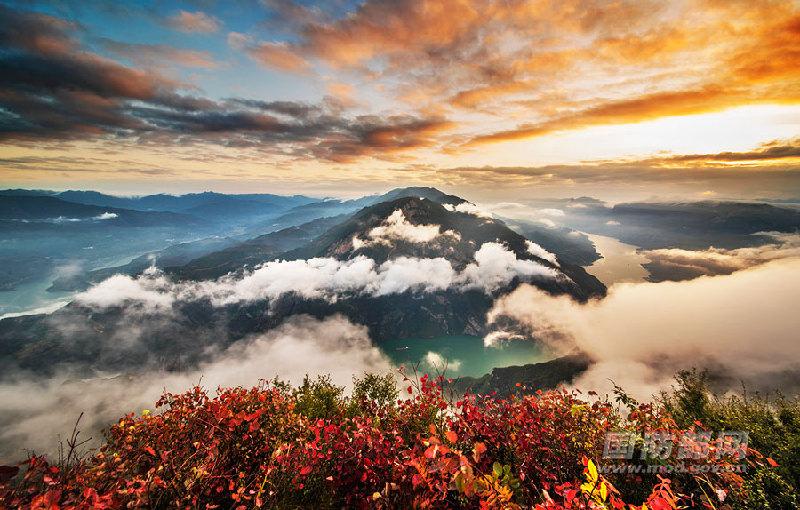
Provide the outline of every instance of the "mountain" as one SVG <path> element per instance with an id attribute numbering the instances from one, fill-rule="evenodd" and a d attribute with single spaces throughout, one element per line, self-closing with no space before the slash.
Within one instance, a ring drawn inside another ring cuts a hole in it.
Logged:
<path id="1" fill-rule="evenodd" d="M 246 194 L 232 195 L 209 192 L 175 195 L 163 194 L 127 197 L 108 195 L 92 191 L 66 191 L 57 194 L 58 198 L 72 202 L 105 207 L 116 207 L 140 210 L 182 212 L 199 216 L 249 214 L 268 209 L 273 212 L 279 210 L 286 210 L 299 205 L 315 202 L 316 199 L 299 195 L 287 196 L 268 194 Z"/>
<path id="2" fill-rule="evenodd" d="M 274 220 L 269 226 L 276 228 L 283 228 L 298 225 L 315 219 L 353 213 L 365 207 L 406 197 L 424 198 L 439 203 L 445 203 L 456 205 L 466 201 L 461 198 L 453 195 L 449 195 L 435 188 L 429 187 L 405 187 L 393 189 L 381 195 L 370 195 L 356 199 L 346 200 L 327 199 L 320 202 L 306 204 L 293 208 Z"/>
<path id="3" fill-rule="evenodd" d="M 601 258 L 596 248 L 587 235 L 578 231 L 563 227 L 551 228 L 533 222 L 520 220 L 503 220 L 514 230 L 529 239 L 535 239 L 537 243 L 547 251 L 558 254 L 558 258 L 568 263 L 586 267 Z"/>
<path id="4" fill-rule="evenodd" d="M 17 295 L 4 295 L 0 305 L 0 314 L 15 310 L 12 303 L 29 300 L 34 303 L 38 298 L 29 298 L 23 293 L 48 288 L 49 282 L 60 272 L 73 273 L 93 268 L 119 264 L 121 259 L 129 260 L 147 250 L 160 249 L 166 245 L 191 238 L 202 237 L 209 234 L 208 222 L 194 216 L 174 212 L 133 210 L 74 203 L 52 196 L 32 194 L 0 194 L 0 238 L 3 248 L 0 258 L 3 268 L 0 272 L 0 289 L 7 292 L 21 289 Z M 10 311 L 5 304 L 12 304 Z"/>
<path id="5" fill-rule="evenodd" d="M 340 314 L 366 327 L 375 343 L 392 338 L 431 338 L 436 336 L 469 334 L 477 337 L 486 333 L 486 315 L 496 297 L 527 281 L 553 294 L 564 294 L 581 301 L 605 294 L 605 286 L 581 268 L 560 260 L 560 271 L 569 278 L 545 278 L 516 276 L 489 289 L 447 287 L 426 292 L 402 291 L 384 294 L 357 292 L 339 295 L 336 299 L 311 298 L 289 291 L 271 299 L 235 302 L 214 307 L 208 299 L 188 301 L 179 298 L 167 309 L 154 309 L 131 303 L 94 310 L 75 302 L 50 315 L 18 317 L 0 320 L 0 359 L 25 369 L 45 372 L 63 364 L 85 369 L 118 371 L 150 366 L 173 370 L 189 367 L 251 334 L 274 329 L 289 317 L 303 314 L 319 318 Z M 327 219 L 265 235 L 207 255 L 166 271 L 181 278 L 211 276 L 229 272 L 241 272 L 267 259 L 293 260 L 314 258 L 347 260 L 370 257 L 376 265 L 406 257 L 444 260 L 458 271 L 475 262 L 475 255 L 485 243 L 501 243 L 514 259 L 556 272 L 555 263 L 529 253 L 526 239 L 499 220 L 451 210 L 431 199 L 407 197 L 367 206 L 349 217 Z M 387 245 L 371 238 L 391 221 L 400 221 L 399 228 L 441 233 L 420 243 L 394 237 Z M 463 200 L 442 195 L 437 197 L 450 206 Z"/>
<path id="6" fill-rule="evenodd" d="M 73 203 L 50 196 L 0 196 L 0 220 L 6 224 L 21 223 L 34 224 L 38 223 L 66 225 L 81 223 L 88 223 L 118 226 L 141 226 L 195 224 L 199 221 L 188 215 L 169 212 L 152 212 L 136 211 L 111 207 L 103 207 Z"/>
<path id="7" fill-rule="evenodd" d="M 177 263 L 165 264 L 166 272 L 180 279 L 200 280 L 217 278 L 226 274 L 247 268 L 252 268 L 269 260 L 273 260 L 283 253 L 299 247 L 309 242 L 339 222 L 344 220 L 346 215 L 333 217 L 317 219 L 301 225 L 290 227 L 254 238 L 204 255 L 193 259 L 182 264 Z"/>
<path id="8" fill-rule="evenodd" d="M 499 399 L 509 395 L 531 393 L 537 390 L 548 390 L 556 388 L 559 384 L 569 384 L 579 375 L 587 370 L 591 362 L 590 358 L 583 354 L 572 354 L 544 362 L 518 366 L 498 367 L 493 369 L 491 373 L 478 378 L 472 377 L 460 377 L 448 384 L 448 388 L 458 394 L 470 393 L 482 395 L 495 393 Z"/>
<path id="9" fill-rule="evenodd" d="M 208 253 L 223 249 L 237 242 L 234 238 L 213 236 L 194 241 L 181 243 L 173 245 L 161 250 L 155 250 L 136 257 L 126 264 L 115 266 L 105 267 L 84 272 L 75 272 L 61 275 L 54 279 L 47 291 L 81 291 L 114 275 L 119 274 L 135 276 L 152 267 L 162 268 L 183 265 Z"/>
<path id="10" fill-rule="evenodd" d="M 800 213 L 797 209 L 761 203 L 703 201 L 686 203 L 622 203 L 610 207 L 596 201 L 583 200 L 566 203 L 566 215 L 558 221 L 577 230 L 613 237 L 623 242 L 646 249 L 679 248 L 690 250 L 701 250 L 711 247 L 731 249 L 765 244 L 771 240 L 758 232 L 800 232 Z"/>
<path id="11" fill-rule="evenodd" d="M 474 260 L 476 251 L 485 243 L 501 243 L 519 259 L 535 260 L 544 266 L 555 267 L 552 263 L 529 253 L 527 243 L 528 239 L 514 231 L 499 219 L 476 216 L 468 213 L 450 211 L 434 200 L 406 197 L 374 205 L 363 209 L 305 246 L 286 253 L 283 257 L 289 259 L 324 257 L 343 259 L 362 255 L 381 263 L 397 257 L 446 258 L 458 271 Z M 354 244 L 354 239 L 368 239 L 371 231 L 382 225 L 395 211 L 401 211 L 405 220 L 412 225 L 437 225 L 441 232 L 453 234 L 442 236 L 434 242 L 418 243 L 396 240 L 390 244 L 374 243 L 359 247 Z M 573 281 L 553 283 L 552 291 L 558 293 L 568 293 L 577 299 L 584 300 L 593 295 L 602 295 L 605 290 L 602 284 L 580 267 L 563 263 L 560 268 Z"/>

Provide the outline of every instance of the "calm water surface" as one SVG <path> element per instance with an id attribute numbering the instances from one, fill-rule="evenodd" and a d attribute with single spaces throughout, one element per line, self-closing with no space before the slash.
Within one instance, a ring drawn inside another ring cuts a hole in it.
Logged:
<path id="1" fill-rule="evenodd" d="M 453 377 L 464 376 L 480 376 L 490 372 L 492 368 L 546 361 L 551 358 L 544 354 L 537 345 L 529 341 L 512 341 L 500 347 L 484 347 L 482 338 L 462 335 L 436 337 L 427 339 L 414 339 L 392 340 L 382 343 L 380 347 L 395 364 L 408 366 L 420 362 L 420 371 L 435 373 L 431 363 L 439 364 L 441 360 L 448 360 L 447 376 Z"/>
<path id="2" fill-rule="evenodd" d="M 603 258 L 597 260 L 590 266 L 586 267 L 587 272 L 595 276 L 603 282 L 607 287 L 615 283 L 632 282 L 640 282 L 645 280 L 649 273 L 641 264 L 649 262 L 648 258 L 638 253 L 636 246 L 624 243 L 610 237 L 599 235 L 587 234 L 597 251 Z"/>

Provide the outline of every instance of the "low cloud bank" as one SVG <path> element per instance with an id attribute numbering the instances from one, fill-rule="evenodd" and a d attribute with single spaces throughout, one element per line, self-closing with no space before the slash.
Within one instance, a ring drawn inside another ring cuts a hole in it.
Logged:
<path id="1" fill-rule="evenodd" d="M 390 361 L 371 342 L 365 327 L 353 324 L 341 316 L 334 316 L 321 320 L 301 316 L 293 317 L 276 329 L 238 342 L 209 362 L 202 363 L 197 369 L 182 373 L 153 372 L 86 379 L 72 379 L 67 373 L 52 379 L 31 379 L 21 376 L 0 386 L 0 463 L 10 463 L 25 458 L 25 449 L 52 453 L 57 449 L 57 434 L 68 435 L 81 411 L 86 413 L 80 425 L 86 437 L 93 436 L 96 445 L 101 437 L 99 430 L 126 413 L 150 409 L 164 391 L 181 392 L 200 382 L 207 388 L 256 385 L 260 379 L 280 378 L 295 383 L 301 382 L 304 376 L 330 374 L 334 383 L 345 386 L 350 385 L 353 376 L 364 372 L 385 373 L 393 370 Z"/>
<path id="2" fill-rule="evenodd" d="M 99 221 L 119 218 L 118 214 L 109 212 L 104 212 L 94 217 L 76 218 L 61 216 L 50 218 L 26 219 L 17 219 L 13 218 L 9 220 L 23 223 L 48 223 L 57 224 L 74 223 L 90 221 Z"/>
<path id="3" fill-rule="evenodd" d="M 735 249 L 721 249 L 712 247 L 706 250 L 661 249 L 651 250 L 641 250 L 641 254 L 649 259 L 648 267 L 655 276 L 663 275 L 663 279 L 679 280 L 692 278 L 704 275 L 711 275 L 730 274 L 736 271 L 762 264 L 772 260 L 800 257 L 800 234 L 768 233 L 776 242 L 754 247 L 750 247 Z"/>
<path id="4" fill-rule="evenodd" d="M 476 289 L 491 293 L 510 283 L 515 277 L 536 278 L 566 278 L 560 271 L 531 260 L 517 259 L 516 254 L 499 243 L 485 243 L 475 252 L 474 261 L 458 273 L 445 258 L 419 258 L 399 257 L 380 264 L 362 255 L 346 261 L 329 258 L 267 262 L 257 269 L 242 276 L 228 276 L 212 281 L 175 283 L 153 268 L 136 278 L 117 274 L 75 297 L 80 304 L 101 308 L 121 305 L 127 301 L 135 301 L 151 309 L 169 309 L 175 301 L 190 301 L 208 298 L 216 306 L 265 299 L 275 299 L 287 293 L 294 293 L 305 298 L 335 300 L 348 295 L 367 295 L 380 296 L 410 291 L 431 292 L 449 289 L 465 290 Z"/>
<path id="5" fill-rule="evenodd" d="M 566 353 L 578 349 L 590 355 L 596 362 L 574 384 L 583 389 L 610 390 L 610 378 L 639 397 L 645 398 L 670 385 L 672 377 L 678 370 L 694 367 L 707 368 L 724 377 L 735 387 L 741 379 L 752 388 L 798 390 L 800 385 L 800 315 L 796 312 L 800 299 L 800 257 L 773 261 L 726 276 L 704 277 L 686 282 L 640 283 L 615 285 L 606 298 L 581 305 L 565 297 L 553 297 L 529 285 L 524 285 L 496 302 L 488 317 L 491 322 L 507 317 L 515 320 L 531 334 L 557 352 Z M 505 332 L 486 339 L 491 344 L 504 339 Z"/>

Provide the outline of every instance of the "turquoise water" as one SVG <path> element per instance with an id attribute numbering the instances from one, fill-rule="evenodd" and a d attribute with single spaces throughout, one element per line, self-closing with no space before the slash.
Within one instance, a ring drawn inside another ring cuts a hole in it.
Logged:
<path id="1" fill-rule="evenodd" d="M 459 336 L 445 336 L 426 339 L 413 339 L 391 340 L 381 343 L 380 347 L 395 364 L 408 366 L 420 362 L 419 372 L 437 373 L 432 365 L 441 366 L 444 359 L 448 362 L 447 377 L 469 376 L 480 376 L 490 372 L 492 368 L 540 362 L 549 359 L 536 344 L 530 341 L 512 341 L 500 347 L 484 347 L 482 338 L 471 336 L 461 335 Z"/>

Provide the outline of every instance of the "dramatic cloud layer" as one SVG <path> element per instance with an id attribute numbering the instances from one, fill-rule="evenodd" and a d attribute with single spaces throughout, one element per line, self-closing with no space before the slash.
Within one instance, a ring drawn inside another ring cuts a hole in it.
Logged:
<path id="1" fill-rule="evenodd" d="M 302 103 L 257 101 L 237 99 L 218 101 L 191 95 L 194 86 L 162 75 L 153 70 L 132 68 L 84 50 L 73 34 L 77 28 L 66 21 L 46 15 L 21 12 L 0 6 L 0 42 L 5 48 L 0 60 L 0 139 L 12 140 L 39 139 L 135 139 L 142 143 L 165 145 L 203 142 L 236 147 L 261 147 L 277 156 L 310 157 L 336 161 L 347 161 L 359 156 L 380 156 L 431 145 L 435 134 L 450 125 L 441 116 L 389 115 L 362 115 L 344 118 L 336 100 L 310 105 Z M 165 59 L 186 67 L 215 67 L 215 63 L 207 53 L 156 45 L 130 44 L 103 39 L 101 44 L 111 52 L 152 68 Z M 210 19 L 182 11 L 174 22 L 184 30 L 209 31 L 212 27 Z"/>
<path id="2" fill-rule="evenodd" d="M 552 297 L 527 284 L 498 301 L 490 314 L 492 321 L 502 317 L 513 318 L 528 328 L 530 333 L 559 352 L 584 351 L 596 361 L 575 384 L 578 388 L 610 389 L 609 378 L 638 396 L 646 397 L 668 386 L 675 371 L 694 367 L 711 369 L 734 387 L 743 379 L 753 388 L 796 390 L 800 365 L 800 345 L 797 341 L 800 319 L 795 306 L 800 298 L 800 258 L 774 261 L 727 276 L 703 277 L 687 282 L 621 284 L 613 287 L 606 298 L 581 305 L 566 298 Z M 487 340 L 491 344 L 503 336 L 498 335 Z"/>
<path id="3" fill-rule="evenodd" d="M 19 2 L 0 10 L 0 139 L 10 147 L 0 160 L 3 176 L 24 186 L 122 175 L 140 187 L 158 177 L 176 177 L 175 188 L 198 189 L 223 180 L 229 186 L 314 190 L 321 194 L 369 191 L 410 182 L 476 188 L 486 193 L 563 193 L 565 189 L 617 201 L 615 186 L 638 196 L 711 193 L 741 197 L 753 192 L 785 198 L 798 183 L 798 122 L 800 79 L 796 41 L 800 24 L 800 6 L 791 0 L 737 1 L 688 0 L 675 3 L 647 1 L 451 0 L 368 0 L 356 3 L 277 1 L 187 6 L 161 2 L 145 5 L 104 2 Z"/>
<path id="4" fill-rule="evenodd" d="M 283 10 L 285 17 L 293 19 L 300 41 L 282 49 L 304 59 L 317 58 L 334 69 L 349 68 L 396 82 L 397 94 L 411 100 L 461 109 L 532 119 L 511 129 L 473 136 L 466 144 L 471 145 L 539 136 L 557 131 L 603 124 L 638 122 L 664 116 L 700 113 L 750 103 L 798 101 L 797 84 L 798 55 L 792 42 L 797 38 L 800 14 L 795 3 L 784 1 L 752 2 L 713 2 L 698 0 L 673 5 L 652 1 L 594 2 L 560 2 L 517 0 L 497 3 L 490 0 L 416 1 L 392 2 L 369 0 L 353 13 L 338 19 L 317 19 L 300 10 Z M 604 84 L 601 95 L 591 82 Z M 713 45 L 706 35 L 714 33 Z"/>
<path id="5" fill-rule="evenodd" d="M 339 315 L 320 320 L 301 316 L 292 318 L 275 330 L 245 339 L 190 372 L 133 374 L 82 379 L 72 378 L 67 374 L 48 380 L 32 380 L 22 376 L 0 385 L 0 461 L 10 463 L 24 457 L 22 448 L 35 447 L 38 453 L 56 451 L 59 436 L 66 437 L 82 410 L 86 413 L 81 425 L 84 437 L 94 437 L 93 446 L 101 440 L 100 429 L 128 412 L 150 408 L 164 391 L 181 392 L 200 382 L 205 388 L 251 386 L 275 377 L 298 384 L 304 376 L 329 375 L 335 384 L 346 386 L 351 384 L 353 376 L 366 372 L 385 373 L 393 370 L 389 360 L 371 343 L 365 327 L 354 325 Z"/>

